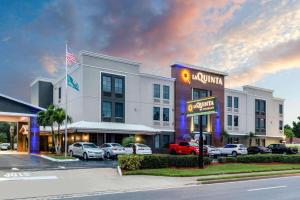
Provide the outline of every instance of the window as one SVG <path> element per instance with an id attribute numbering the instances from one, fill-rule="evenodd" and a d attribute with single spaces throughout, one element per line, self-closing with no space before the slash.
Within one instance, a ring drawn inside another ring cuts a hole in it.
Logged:
<path id="1" fill-rule="evenodd" d="M 227 96 L 227 106 L 228 108 L 232 108 L 232 96 Z"/>
<path id="2" fill-rule="evenodd" d="M 239 107 L 239 98 L 238 97 L 234 97 L 234 108 L 238 109 Z"/>
<path id="3" fill-rule="evenodd" d="M 283 130 L 283 121 L 281 119 L 279 122 L 279 130 Z"/>
<path id="4" fill-rule="evenodd" d="M 158 121 L 160 120 L 160 107 L 153 107 L 153 120 Z"/>
<path id="5" fill-rule="evenodd" d="M 105 121 L 111 121 L 112 113 L 112 106 L 111 102 L 104 102 L 106 101 L 102 102 L 102 120 Z"/>
<path id="6" fill-rule="evenodd" d="M 170 135 L 163 135 L 163 142 L 162 140 L 163 144 L 162 144 L 164 148 L 168 148 L 168 147 L 170 143 Z"/>
<path id="7" fill-rule="evenodd" d="M 255 102 L 255 111 L 259 113 L 265 113 L 266 111 L 266 102 L 267 101 L 263 100 L 256 99 Z"/>
<path id="8" fill-rule="evenodd" d="M 255 127 L 257 132 L 264 132 L 265 130 L 266 124 L 266 120 L 265 118 L 261 118 L 257 117 L 255 121 Z"/>
<path id="9" fill-rule="evenodd" d="M 232 126 L 232 115 L 227 115 L 227 124 L 228 126 Z"/>
<path id="10" fill-rule="evenodd" d="M 61 100 L 62 94 L 62 89 L 63 88 L 59 87 L 58 94 L 58 99 Z"/>
<path id="11" fill-rule="evenodd" d="M 154 84 L 154 98 L 160 98 L 160 85 L 158 84 Z"/>
<path id="12" fill-rule="evenodd" d="M 168 122 L 169 122 L 169 108 L 163 108 L 163 121 Z"/>
<path id="13" fill-rule="evenodd" d="M 239 117 L 238 116 L 234 116 L 234 125 L 235 127 L 239 126 Z"/>
<path id="14" fill-rule="evenodd" d="M 111 85 L 112 85 L 111 77 L 107 76 L 103 76 L 102 79 L 102 86 L 103 92 L 107 92 L 110 93 L 111 91 L 111 87 L 112 89 Z"/>
<path id="15" fill-rule="evenodd" d="M 260 128 L 265 129 L 265 118 L 261 118 L 260 121 Z"/>
<path id="16" fill-rule="evenodd" d="M 115 85 L 115 93 L 118 94 L 123 94 L 123 80 L 120 78 L 116 78 L 114 79 Z"/>
<path id="17" fill-rule="evenodd" d="M 208 90 L 196 89 L 194 87 L 193 92 L 193 100 L 209 96 L 208 93 L 209 95 L 209 91 Z"/>
<path id="18" fill-rule="evenodd" d="M 281 104 L 279 104 L 279 114 L 283 114 L 283 105 Z"/>
<path id="19" fill-rule="evenodd" d="M 163 99 L 167 99 L 167 101 L 170 97 L 168 96 L 170 96 L 169 92 L 170 94 L 170 87 L 169 86 L 165 86 L 164 84 L 163 89 Z"/>
<path id="20" fill-rule="evenodd" d="M 117 118 L 121 118 L 122 119 L 124 115 L 123 110 L 124 106 L 123 108 L 123 103 L 115 103 L 115 117 Z"/>

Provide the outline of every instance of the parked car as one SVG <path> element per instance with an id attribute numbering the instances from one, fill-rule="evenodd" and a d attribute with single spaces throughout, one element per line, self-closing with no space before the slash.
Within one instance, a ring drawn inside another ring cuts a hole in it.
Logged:
<path id="1" fill-rule="evenodd" d="M 265 154 L 273 152 L 268 148 L 261 146 L 252 146 L 247 148 L 248 154 Z"/>
<path id="2" fill-rule="evenodd" d="M 106 143 L 102 145 L 101 148 L 104 152 L 105 157 L 108 158 L 115 158 L 119 155 L 123 154 L 127 154 L 126 153 L 125 147 L 124 147 L 121 145 L 117 143 Z"/>
<path id="3" fill-rule="evenodd" d="M 93 143 L 83 142 L 78 142 L 69 146 L 69 155 L 73 157 L 74 156 L 82 157 L 85 160 L 92 159 L 90 158 L 100 159 L 104 159 L 104 151 L 94 144 Z"/>
<path id="4" fill-rule="evenodd" d="M 226 145 L 222 148 L 220 148 L 221 152 L 221 155 L 227 155 L 225 156 L 232 155 L 234 157 L 236 157 L 238 155 L 244 155 L 248 153 L 247 150 L 247 148 L 242 144 L 228 144 Z"/>
<path id="5" fill-rule="evenodd" d="M 287 148 L 285 144 L 271 144 L 266 148 L 268 148 L 273 152 L 271 153 L 280 154 L 296 154 L 298 153 L 298 149 L 296 148 L 292 148 L 288 147 Z"/>
<path id="6" fill-rule="evenodd" d="M 209 157 L 210 156 L 216 157 L 221 155 L 221 150 L 219 148 L 209 145 L 204 145 L 207 149 Z"/>
<path id="7" fill-rule="evenodd" d="M 1 143 L 0 146 L 0 150 L 9 150 L 10 148 L 10 144 L 8 143 Z"/>
<path id="8" fill-rule="evenodd" d="M 136 154 L 152 154 L 152 152 L 151 148 L 144 144 L 136 143 L 132 143 L 128 144 L 125 148 L 127 154 L 133 154 L 133 149 L 135 146 Z"/>
<path id="9" fill-rule="evenodd" d="M 185 155 L 190 154 L 195 155 L 199 155 L 199 145 L 197 143 L 193 142 L 181 142 L 178 144 L 170 144 L 169 147 L 169 153 L 172 154 L 176 155 L 177 154 Z M 203 146 L 203 154 L 204 156 L 208 156 L 208 154 L 207 147 Z"/>

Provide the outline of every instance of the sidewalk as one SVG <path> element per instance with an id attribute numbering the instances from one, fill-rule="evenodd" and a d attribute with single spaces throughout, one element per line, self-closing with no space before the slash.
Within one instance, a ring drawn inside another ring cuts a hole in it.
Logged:
<path id="1" fill-rule="evenodd" d="M 61 197 L 73 195 L 79 194 L 108 193 L 114 193 L 134 191 L 143 191 L 147 190 L 171 188 L 190 186 L 197 183 L 196 177 L 189 177 L 185 178 L 179 177 L 169 177 L 147 176 L 119 176 L 116 169 L 108 168 L 104 168 L 100 169 L 95 169 L 60 170 L 54 171 L 42 171 L 26 172 L 26 174 L 19 174 L 22 176 L 27 176 L 21 180 L 0 181 L 1 195 L 0 199 L 11 199 L 41 197 L 46 198 L 56 196 Z M 8 175 L 3 173 L 0 172 L 0 177 L 7 177 Z M 18 193 L 14 192 L 17 187 L 18 189 Z M 17 174 L 23 172 L 13 172 Z"/>

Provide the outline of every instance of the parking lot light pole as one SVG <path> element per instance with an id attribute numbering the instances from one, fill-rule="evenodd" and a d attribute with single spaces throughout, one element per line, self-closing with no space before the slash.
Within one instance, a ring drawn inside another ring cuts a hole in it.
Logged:
<path id="1" fill-rule="evenodd" d="M 198 124 L 199 122 L 199 139 L 198 143 L 199 147 L 198 162 L 198 166 L 201 170 L 202 169 L 204 168 L 203 157 L 203 128 L 202 119 L 202 115 L 199 115 L 198 120 L 199 120 Z"/>

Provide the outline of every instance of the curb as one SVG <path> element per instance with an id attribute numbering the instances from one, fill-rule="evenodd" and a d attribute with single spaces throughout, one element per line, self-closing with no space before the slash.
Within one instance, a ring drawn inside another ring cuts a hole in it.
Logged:
<path id="1" fill-rule="evenodd" d="M 300 173 L 292 173 L 290 174 L 275 175 L 271 176 L 265 176 L 249 177 L 234 178 L 228 179 L 218 179 L 216 180 L 198 181 L 202 184 L 210 184 L 219 183 L 234 182 L 243 181 L 254 180 L 267 179 L 283 177 L 296 176 L 300 176 Z"/>
<path id="2" fill-rule="evenodd" d="M 75 162 L 80 160 L 78 158 L 74 159 L 63 159 L 65 160 L 57 159 L 53 158 L 48 156 L 42 155 L 39 156 L 41 157 L 48 160 L 55 162 Z"/>

